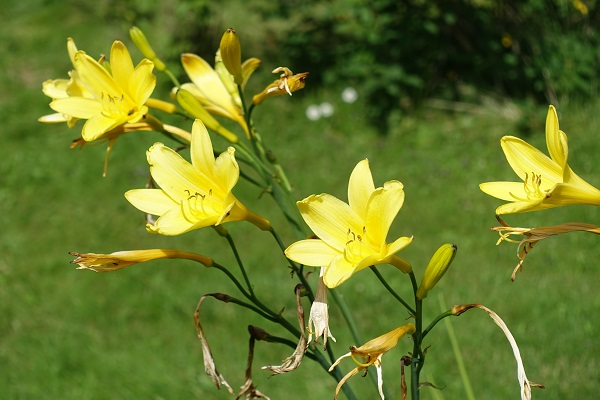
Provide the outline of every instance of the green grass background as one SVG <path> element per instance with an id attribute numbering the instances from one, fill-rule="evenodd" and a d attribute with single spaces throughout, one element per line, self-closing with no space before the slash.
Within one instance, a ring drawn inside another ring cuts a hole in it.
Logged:
<path id="1" fill-rule="evenodd" d="M 210 255 L 223 264 L 235 266 L 227 246 L 210 228 L 173 238 L 150 235 L 144 229 L 143 216 L 122 197 L 126 190 L 143 186 L 149 174 L 144 151 L 160 137 L 154 133 L 136 133 L 119 138 L 112 154 L 107 178 L 101 176 L 106 145 L 87 146 L 82 150 L 68 150 L 80 129 L 38 124 L 37 117 L 51 112 L 40 85 L 45 79 L 65 77 L 70 65 L 66 50 L 66 37 L 74 37 L 78 47 L 94 55 L 108 52 L 113 39 L 121 39 L 131 46 L 124 23 L 96 20 L 84 2 L 1 5 L 0 85 L 0 217 L 3 229 L 0 245 L 0 397 L 8 399 L 230 399 L 225 391 L 217 391 L 205 373 L 192 317 L 198 299 L 207 292 L 237 294 L 221 273 L 184 261 L 155 262 L 104 275 L 75 270 L 67 251 L 100 252 L 159 247 L 180 248 Z M 499 313 L 517 338 L 530 380 L 545 384 L 547 389 L 533 391 L 536 399 L 587 399 L 596 397 L 600 387 L 599 299 L 598 238 L 587 234 L 572 234 L 540 242 L 513 284 L 509 276 L 516 262 L 516 246 L 495 244 L 493 211 L 499 202 L 480 193 L 477 184 L 488 180 L 514 180 L 498 144 L 502 134 L 520 134 L 516 124 L 519 107 L 500 98 L 476 105 L 475 112 L 451 113 L 428 107 L 397 122 L 387 137 L 378 136 L 361 115 L 361 100 L 351 105 L 340 102 L 338 88 L 313 90 L 309 88 L 290 97 L 270 99 L 253 114 L 262 135 L 288 172 L 298 198 L 323 191 L 345 199 L 348 175 L 359 160 L 368 158 L 377 184 L 396 178 L 405 184 L 406 201 L 388 236 L 414 235 L 414 243 L 401 254 L 414 264 L 418 278 L 433 251 L 444 242 L 455 242 L 460 249 L 450 271 L 427 298 L 426 315 L 432 319 L 439 310 L 437 295 L 442 293 L 447 304 L 482 303 Z M 519 398 L 515 363 L 504 335 L 483 312 L 473 311 L 452 320 L 478 400 Z M 258 293 L 273 309 L 285 308 L 284 315 L 294 322 L 294 284 L 272 239 L 245 222 L 227 226 L 236 239 Z M 238 307 L 207 301 L 201 313 L 218 366 L 235 389 L 242 384 L 247 352 L 247 324 L 257 325 L 277 335 L 283 331 Z M 308 359 L 295 372 L 271 378 L 259 366 L 278 363 L 292 352 L 289 348 L 260 342 L 256 347 L 254 378 L 258 388 L 272 398 L 332 398 L 335 382 Z M 364 341 L 406 323 L 406 313 L 387 294 L 369 271 L 362 271 L 337 290 L 352 307 Z M 559 107 L 561 127 L 569 136 L 572 168 L 597 186 L 600 118 L 598 101 L 582 105 L 566 102 Z M 445 330 L 441 324 L 427 339 L 429 350 L 423 378 L 442 388 L 445 399 L 464 399 L 464 392 Z M 594 207 L 570 207 L 506 218 L 514 226 L 536 226 L 575 221 L 598 223 L 600 212 Z M 235 192 L 247 205 L 269 217 L 289 244 L 295 239 L 267 196 L 261 197 L 243 181 Z M 383 358 L 385 387 L 399 399 L 399 358 L 410 350 L 411 342 L 407 338 Z M 354 344 L 336 307 L 331 305 L 331 328 L 338 341 L 332 348 L 338 355 Z M 303 116 L 307 105 L 329 100 L 336 108 L 333 117 L 312 123 Z M 526 140 L 544 149 L 545 108 L 532 112 L 533 134 Z M 379 269 L 399 292 L 409 297 L 408 278 L 384 266 Z M 377 398 L 371 381 L 356 377 L 349 382 L 360 399 Z M 265 83 L 272 79 L 268 65 L 256 72 Z M 423 399 L 433 398 L 430 388 L 423 388 Z M 354 367 L 350 360 L 341 364 L 345 372 Z"/>

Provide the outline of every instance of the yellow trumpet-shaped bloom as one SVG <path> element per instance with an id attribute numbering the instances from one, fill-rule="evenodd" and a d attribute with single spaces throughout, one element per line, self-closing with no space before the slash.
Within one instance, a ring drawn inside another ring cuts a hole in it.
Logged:
<path id="1" fill-rule="evenodd" d="M 600 191 L 586 182 L 572 171 L 567 162 L 568 154 L 568 146 L 566 134 L 560 130 L 556 111 L 554 107 L 550 105 L 546 121 L 546 141 L 550 158 L 534 147 L 522 140 L 512 136 L 506 136 L 501 139 L 501 145 L 510 166 L 523 182 L 489 182 L 480 184 L 480 189 L 488 195 L 511 202 L 500 206 L 496 210 L 496 215 L 533 211 L 573 204 L 583 204 L 600 205 Z"/>
<path id="2" fill-rule="evenodd" d="M 336 360 L 329 370 L 332 371 L 340 362 L 343 358 L 351 357 L 358 366 L 351 371 L 339 382 L 333 399 L 337 399 L 340 390 L 343 384 L 350 378 L 366 368 L 374 365 L 377 370 L 379 395 L 384 399 L 383 388 L 383 381 L 381 361 L 383 354 L 395 347 L 400 339 L 407 334 L 413 334 L 416 330 L 415 325 L 408 323 L 369 341 L 360 347 L 351 346 L 350 351 Z M 364 359 L 359 361 L 357 357 Z"/>
<path id="3" fill-rule="evenodd" d="M 155 143 L 147 152 L 151 175 L 161 189 L 138 189 L 127 191 L 124 197 L 137 208 L 145 212 L 160 217 L 152 224 L 148 224 L 147 229 L 151 232 L 166 235 L 178 235 L 194 229 L 221 224 L 229 221 L 248 220 L 264 230 L 270 229 L 270 222 L 251 212 L 233 195 L 232 190 L 239 178 L 239 167 L 234 156 L 235 150 L 232 146 L 215 159 L 209 135 L 201 121 L 196 120 L 192 128 L 191 153 L 191 164 L 185 160 L 176 152 L 161 143 Z"/>
<path id="4" fill-rule="evenodd" d="M 186 53 L 181 56 L 182 65 L 192 82 L 181 85 L 181 88 L 193 94 L 195 98 L 199 100 L 209 113 L 233 120 L 239 124 L 248 135 L 248 129 L 241 106 L 241 100 L 237 91 L 229 91 L 228 87 L 233 85 L 233 77 L 229 74 L 226 76 L 220 75 L 210 64 L 200 57 L 194 54 Z M 230 80 L 225 81 L 221 79 Z"/>
<path id="5" fill-rule="evenodd" d="M 152 72 L 154 65 L 150 60 L 144 59 L 134 68 L 130 54 L 124 44 L 119 41 L 115 41 L 112 46 L 110 54 L 110 72 L 99 63 L 82 51 L 77 51 L 72 59 L 81 83 L 90 94 L 89 98 L 85 96 L 72 95 L 54 100 L 50 105 L 54 110 L 70 117 L 81 119 L 87 119 L 82 131 L 82 136 L 85 141 L 92 141 L 101 137 L 106 133 L 125 123 L 138 123 L 148 114 L 148 107 L 144 105 L 154 90 L 156 79 Z"/>
<path id="6" fill-rule="evenodd" d="M 92 94 L 86 89 L 76 69 L 68 72 L 70 79 L 51 79 L 43 82 L 42 89 L 43 93 L 54 100 L 66 98 L 73 96 L 89 98 L 93 98 Z M 73 127 L 78 119 L 62 113 L 56 113 L 40 117 L 37 121 L 44 123 L 56 123 L 67 122 L 68 127 Z M 67 49 L 72 64 L 75 65 L 75 55 L 78 51 L 73 38 L 67 38 Z"/>
<path id="7" fill-rule="evenodd" d="M 411 243 L 413 237 L 401 237 L 390 244 L 386 243 L 386 237 L 392 222 L 402 206 L 404 199 L 403 185 L 397 181 L 387 181 L 383 187 L 375 188 L 367 159 L 357 164 L 350 177 L 348 191 L 348 204 L 328 194 L 312 195 L 296 203 L 305 221 L 318 238 L 298 241 L 287 248 L 285 252 L 288 258 L 299 263 L 311 266 L 325 266 L 323 281 L 330 288 L 336 287 L 348 279 L 355 273 L 374 264 L 392 264 L 404 272 L 409 272 L 413 269 L 409 263 L 394 255 Z"/>

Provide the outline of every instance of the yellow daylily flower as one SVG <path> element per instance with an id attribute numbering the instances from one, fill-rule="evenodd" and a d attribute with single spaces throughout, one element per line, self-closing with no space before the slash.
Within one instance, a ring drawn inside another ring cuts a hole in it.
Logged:
<path id="1" fill-rule="evenodd" d="M 371 366 L 375 366 L 377 370 L 378 382 L 378 388 L 381 399 L 384 400 L 383 387 L 383 381 L 381 361 L 383 355 L 397 345 L 398 341 L 406 334 L 412 334 L 416 331 L 416 327 L 412 323 L 408 323 L 378 337 L 371 340 L 358 348 L 354 346 L 350 346 L 350 352 L 338 358 L 329 369 L 330 372 L 339 364 L 341 360 L 350 356 L 357 365 L 357 367 L 350 371 L 338 384 L 335 391 L 334 400 L 337 399 L 340 390 L 342 386 L 347 380 L 361 371 Z M 357 357 L 363 358 L 363 361 L 357 360 Z"/>
<path id="2" fill-rule="evenodd" d="M 76 51 L 73 61 L 78 74 L 87 91 L 91 93 L 91 97 L 71 95 L 69 97 L 56 99 L 49 105 L 56 111 L 74 118 L 87 119 L 82 131 L 82 137 L 87 141 L 92 141 L 100 138 L 106 133 L 125 123 L 135 124 L 141 121 L 148 112 L 148 107 L 144 104 L 152 93 L 156 84 L 156 78 L 152 72 L 154 65 L 150 60 L 144 59 L 134 68 L 130 54 L 124 44 L 119 41 L 115 41 L 112 46 L 110 54 L 110 72 L 99 63 L 82 51 Z"/>
<path id="3" fill-rule="evenodd" d="M 270 84 L 260 93 L 254 96 L 253 97 L 253 103 L 257 105 L 261 104 L 267 97 L 288 94 L 291 96 L 293 92 L 297 91 L 305 87 L 305 81 L 309 73 L 307 72 L 295 74 L 287 67 L 278 67 L 271 72 L 276 73 L 281 73 L 280 78 Z"/>
<path id="4" fill-rule="evenodd" d="M 500 206 L 496 210 L 496 215 L 533 211 L 573 204 L 579 204 L 600 205 L 600 191 L 586 182 L 572 171 L 567 163 L 568 153 L 567 135 L 560 130 L 556 111 L 554 107 L 550 105 L 546 121 L 546 141 L 550 158 L 534 147 L 522 140 L 512 136 L 506 136 L 501 139 L 501 146 L 511 167 L 523 182 L 489 182 L 480 184 L 480 189 L 487 194 L 497 198 L 511 202 Z"/>
<path id="5" fill-rule="evenodd" d="M 385 242 L 390 226 L 403 204 L 404 192 L 402 183 L 395 181 L 384 182 L 383 187 L 375 188 L 367 159 L 357 164 L 350 177 L 348 191 L 348 204 L 328 194 L 312 195 L 296 203 L 304 220 L 319 239 L 310 239 L 298 241 L 287 248 L 285 253 L 288 258 L 299 263 L 311 266 L 325 266 L 323 278 L 325 284 L 330 288 L 334 288 L 348 279 L 355 273 L 374 264 L 391 264 L 406 273 L 413 269 L 408 262 L 394 255 L 411 243 L 413 237 L 402 237 L 389 244 Z"/>
<path id="6" fill-rule="evenodd" d="M 42 85 L 42 90 L 45 95 L 53 99 L 53 100 L 67 98 L 71 96 L 75 96 L 89 98 L 93 97 L 91 93 L 86 89 L 76 70 L 71 70 L 68 74 L 70 79 L 62 79 L 46 80 Z M 69 128 L 74 126 L 78 118 L 61 113 L 56 113 L 40 117 L 37 121 L 44 123 L 59 123 L 66 122 Z M 72 38 L 67 38 L 67 49 L 71 61 L 74 67 L 75 65 L 74 59 L 77 52 L 77 48 Z"/>
<path id="7" fill-rule="evenodd" d="M 142 211 L 160 217 L 152 224 L 148 224 L 147 229 L 151 232 L 166 235 L 178 235 L 194 229 L 221 224 L 229 221 L 247 220 L 265 231 L 270 229 L 269 221 L 251 212 L 233 195 L 232 190 L 239 178 L 239 167 L 234 157 L 235 149 L 231 146 L 215 160 L 213 149 L 208 132 L 200 120 L 195 120 L 192 129 L 191 152 L 191 164 L 185 160 L 176 152 L 161 143 L 155 143 L 147 152 L 151 175 L 161 189 L 137 189 L 126 192 L 125 196 L 129 202 Z"/>
<path id="8" fill-rule="evenodd" d="M 211 114 L 220 116 L 235 121 L 243 128 L 247 135 L 249 134 L 248 128 L 243 113 L 241 105 L 241 100 L 237 91 L 230 91 L 227 87 L 233 87 L 233 78 L 230 73 L 224 74 L 219 74 L 210 64 L 200 57 L 194 54 L 186 53 L 181 56 L 182 65 L 192 82 L 181 85 L 181 88 L 193 94 L 200 102 Z"/>

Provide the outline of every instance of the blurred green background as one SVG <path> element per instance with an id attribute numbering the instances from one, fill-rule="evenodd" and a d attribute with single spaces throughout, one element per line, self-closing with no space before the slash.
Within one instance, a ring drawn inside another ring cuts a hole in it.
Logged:
<path id="1" fill-rule="evenodd" d="M 180 52 L 196 52 L 211 62 L 224 29 L 234 26 L 241 38 L 244 58 L 256 55 L 264 61 L 246 91 L 254 94 L 275 78 L 269 71 L 284 64 L 296 72 L 310 71 L 306 89 L 292 96 L 269 99 L 253 113 L 263 137 L 290 175 L 299 199 L 323 191 L 345 199 L 348 175 L 359 160 L 369 158 L 376 184 L 396 178 L 405 184 L 406 200 L 388 238 L 414 234 L 414 243 L 401 254 L 415 265 L 418 277 L 437 246 L 453 241 L 460 249 L 451 270 L 426 299 L 426 314 L 432 318 L 439 312 L 438 293 L 450 304 L 481 303 L 500 313 L 518 341 L 530 380 L 546 384 L 546 390 L 534 390 L 534 399 L 594 398 L 599 391 L 600 325 L 597 315 L 600 304 L 597 236 L 574 233 L 539 243 L 513 284 L 509 278 L 516 261 L 516 246 L 495 244 L 493 211 L 499 202 L 480 193 L 477 184 L 486 181 L 515 179 L 498 145 L 501 135 L 516 134 L 544 150 L 544 119 L 549 103 L 557 105 L 562 129 L 570 136 L 570 166 L 585 179 L 598 186 L 599 133 L 597 2 L 528 0 L 523 2 L 457 0 L 444 2 L 332 0 L 328 2 L 272 1 L 67 1 L 34 1 L 0 5 L 0 106 L 2 129 L 0 158 L 0 212 L 4 228 L 0 242 L 0 397 L 10 399 L 135 399 L 230 398 L 225 391 L 217 391 L 205 373 L 192 317 L 199 297 L 212 291 L 238 295 L 220 273 L 188 262 L 155 262 L 104 275 L 75 270 L 67 251 L 100 252 L 159 247 L 180 248 L 210 255 L 225 265 L 235 265 L 226 244 L 209 228 L 170 239 L 146 233 L 142 215 L 123 198 L 124 191 L 143 186 L 149 173 L 144 151 L 161 136 L 151 132 L 125 135 L 115 143 L 106 179 L 101 177 L 106 145 L 90 145 L 79 151 L 68 148 L 81 129 L 38 124 L 37 117 L 51 113 L 40 86 L 45 79 L 66 77 L 71 67 L 66 50 L 66 37 L 73 37 L 78 47 L 94 57 L 108 52 L 113 39 L 124 40 L 137 62 L 141 57 L 127 37 L 131 24 L 141 26 L 158 52 L 178 74 Z M 484 313 L 473 311 L 452 320 L 477 399 L 518 398 L 515 361 L 503 334 Z M 273 242 L 247 223 L 229 224 L 262 300 L 294 322 L 294 284 Z M 201 312 L 218 367 L 235 389 L 242 384 L 246 360 L 248 323 L 278 335 L 284 332 L 241 309 L 208 300 Z M 292 351 L 282 346 L 258 342 L 253 379 L 261 391 L 273 398 L 332 398 L 335 382 L 308 359 L 295 372 L 271 378 L 259 366 L 278 363 Z M 368 270 L 336 289 L 353 308 L 364 341 L 405 323 L 405 315 Z M 445 389 L 437 393 L 450 400 L 465 397 L 446 331 L 441 324 L 428 338 L 429 351 L 423 379 Z M 513 226 L 540 226 L 572 221 L 598 223 L 600 213 L 595 207 L 571 207 L 506 218 Z M 270 218 L 289 244 L 295 239 L 268 197 L 260 195 L 242 181 L 235 192 L 245 203 Z M 385 387 L 399 399 L 399 358 L 411 348 L 407 338 L 383 358 Z M 339 356 L 354 344 L 335 305 L 331 306 L 331 327 L 338 341 L 331 346 Z M 354 378 L 349 383 L 361 400 L 378 397 L 369 379 Z M 383 266 L 379 269 L 399 292 L 409 297 L 409 279 Z M 333 115 L 312 121 L 305 116 L 307 108 L 325 103 L 333 106 Z M 343 103 L 339 95 L 346 86 L 355 88 L 359 96 L 355 103 Z M 170 90 L 169 81 L 160 74 L 157 96 Z M 423 388 L 423 399 L 435 398 L 431 388 Z M 355 366 L 347 360 L 341 366 L 346 372 Z"/>

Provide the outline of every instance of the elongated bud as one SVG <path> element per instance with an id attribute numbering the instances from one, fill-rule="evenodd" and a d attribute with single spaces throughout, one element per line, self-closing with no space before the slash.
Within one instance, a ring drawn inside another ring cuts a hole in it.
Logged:
<path id="1" fill-rule="evenodd" d="M 190 92 L 182 89 L 177 91 L 176 96 L 177 101 L 183 109 L 194 117 L 201 120 L 207 128 L 212 130 L 222 136 L 231 143 L 238 143 L 239 139 L 236 135 L 225 128 L 214 118 Z"/>
<path id="2" fill-rule="evenodd" d="M 236 32 L 233 28 L 229 28 L 222 37 L 220 44 L 220 51 L 223 63 L 234 78 L 234 82 L 239 85 L 242 85 L 243 81 L 241 59 L 241 48 L 239 39 Z"/>
<path id="3" fill-rule="evenodd" d="M 420 299 L 427 297 L 427 292 L 433 288 L 446 272 L 453 260 L 457 251 L 457 246 L 453 244 L 444 244 L 433 255 L 426 269 L 420 285 L 417 291 L 417 297 Z"/>
<path id="4" fill-rule="evenodd" d="M 159 59 L 144 34 L 138 27 L 134 26 L 135 27 L 130 28 L 130 36 L 132 40 L 136 46 L 145 57 L 150 60 L 154 63 L 156 69 L 162 72 L 166 70 L 166 66 L 163 61 Z"/>

